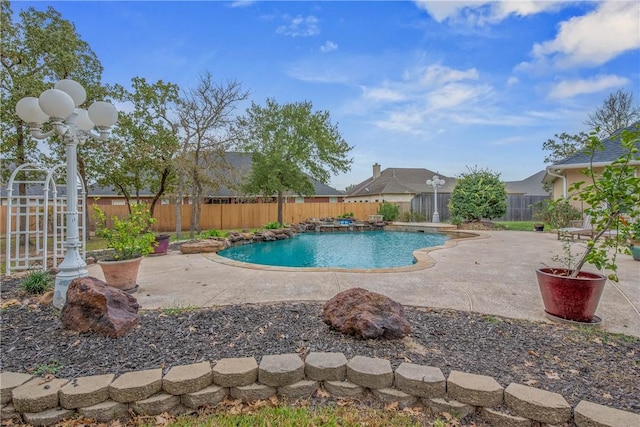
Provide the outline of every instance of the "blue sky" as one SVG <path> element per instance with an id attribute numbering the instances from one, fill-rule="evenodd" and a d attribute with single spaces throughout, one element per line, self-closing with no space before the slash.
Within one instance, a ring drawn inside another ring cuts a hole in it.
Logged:
<path id="1" fill-rule="evenodd" d="M 13 12 L 31 6 L 41 10 L 50 5 L 75 24 L 77 32 L 88 42 L 104 66 L 103 82 L 128 85 L 134 76 L 173 82 L 186 89 L 195 85 L 198 75 L 208 70 L 219 83 L 233 78 L 251 93 L 250 100 L 263 105 L 268 96 L 282 103 L 311 100 L 315 110 L 328 110 L 348 143 L 354 146 L 352 171 L 332 178 L 331 184 L 340 190 L 370 177 L 375 162 L 384 168 L 427 168 L 452 177 L 476 166 L 499 172 L 504 180 L 521 180 L 544 168 L 542 143 L 557 133 L 587 131 L 584 121 L 618 88 L 633 94 L 636 105 L 640 103 L 640 2 L 615 0 L 594 2 L 528 1 L 483 2 L 479 1 L 338 1 L 66 2 L 12 2 Z M 249 104 L 240 106 L 240 114 Z"/>

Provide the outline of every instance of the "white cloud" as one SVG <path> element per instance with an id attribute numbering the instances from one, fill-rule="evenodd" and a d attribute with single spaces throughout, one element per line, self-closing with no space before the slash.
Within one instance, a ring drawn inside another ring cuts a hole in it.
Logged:
<path id="1" fill-rule="evenodd" d="M 429 110 L 434 111 L 454 108 L 460 106 L 464 106 L 486 96 L 491 93 L 491 87 L 487 85 L 472 85 L 455 83 L 445 85 L 429 93 L 427 97 Z"/>
<path id="2" fill-rule="evenodd" d="M 351 109 L 361 113 L 374 110 L 379 113 L 375 125 L 384 129 L 414 134 L 423 134 L 440 120 L 463 121 L 473 120 L 470 116 L 487 114 L 487 103 L 483 104 L 482 108 L 477 107 L 479 101 L 488 101 L 494 90 L 489 84 L 479 82 L 480 78 L 478 71 L 474 68 L 463 70 L 454 69 L 440 64 L 417 67 L 404 73 L 400 80 L 387 80 L 376 86 L 362 86 L 362 95 L 357 104 L 361 107 Z"/>
<path id="3" fill-rule="evenodd" d="M 559 99 L 570 98 L 577 95 L 595 93 L 609 89 L 623 86 L 628 83 L 628 79 L 614 75 L 601 75 L 589 79 L 571 80 L 566 80 L 554 85 L 551 89 L 548 96 L 551 99 Z"/>
<path id="4" fill-rule="evenodd" d="M 322 53 L 326 53 L 337 50 L 338 49 L 338 45 L 336 43 L 327 40 L 320 48 L 320 50 Z"/>
<path id="5" fill-rule="evenodd" d="M 514 76 L 510 76 L 507 81 L 507 86 L 511 86 L 515 85 L 519 83 L 519 79 L 518 78 Z"/>
<path id="6" fill-rule="evenodd" d="M 363 87 L 363 97 L 367 99 L 371 100 L 375 102 L 396 102 L 401 101 L 406 99 L 406 96 L 400 92 L 396 90 L 391 89 L 387 87 L 377 87 L 371 88 Z"/>
<path id="7" fill-rule="evenodd" d="M 231 2 L 230 3 L 230 7 L 233 8 L 243 8 L 248 7 L 252 5 L 257 2 L 250 0 L 235 0 Z"/>
<path id="8" fill-rule="evenodd" d="M 465 71 L 453 69 L 439 65 L 432 65 L 425 70 L 420 80 L 421 84 L 432 86 L 440 85 L 452 82 L 467 80 L 479 80 L 479 75 L 476 69 L 472 68 Z"/>
<path id="9" fill-rule="evenodd" d="M 555 39 L 535 44 L 532 50 L 534 58 L 534 66 L 543 67 L 550 63 L 561 68 L 568 68 L 580 66 L 595 66 L 603 64 L 625 52 L 640 48 L 640 3 L 635 1 L 628 2 L 612 1 L 600 2 L 597 9 L 585 15 L 574 17 L 560 24 L 559 30 Z M 524 68 L 529 64 L 524 63 L 520 66 Z"/>
<path id="10" fill-rule="evenodd" d="M 281 26 L 276 29 L 276 33 L 296 37 L 300 36 L 302 37 L 313 36 L 319 34 L 320 30 L 318 25 L 319 21 L 316 17 L 312 15 L 305 17 L 299 15 L 293 18 L 288 17 L 285 19 L 290 19 L 290 22 L 286 25 Z"/>
<path id="11" fill-rule="evenodd" d="M 479 25 L 498 23 L 512 15 L 521 16 L 526 16 L 561 8 L 564 2 L 554 1 L 521 0 L 515 1 L 487 1 L 483 0 L 451 1 L 445 0 L 435 1 L 415 0 L 416 5 L 430 14 L 432 18 L 439 22 L 449 21 L 454 22 L 464 22 Z"/>

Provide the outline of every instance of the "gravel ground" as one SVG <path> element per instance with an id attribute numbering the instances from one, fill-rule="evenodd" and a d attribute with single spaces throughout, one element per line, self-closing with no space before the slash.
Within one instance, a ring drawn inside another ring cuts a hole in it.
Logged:
<path id="1" fill-rule="evenodd" d="M 112 339 L 90 334 L 80 334 L 64 330 L 54 307 L 36 305 L 20 289 L 20 280 L 6 279 L 0 286 L 1 319 L 0 328 L 0 371 L 39 373 L 54 370 L 57 377 L 66 378 L 109 373 L 121 374 L 128 371 L 162 367 L 165 371 L 174 366 L 208 360 L 215 363 L 220 358 L 254 356 L 259 363 L 262 355 L 289 353 L 304 355 L 314 351 L 344 353 L 347 358 L 359 355 L 389 359 L 394 368 L 404 361 L 438 367 L 447 375 L 452 369 L 491 376 L 504 386 L 516 382 L 559 393 L 574 407 L 582 399 L 640 414 L 640 339 L 630 336 L 609 334 L 598 330 L 554 324 L 530 322 L 459 311 L 405 307 L 405 314 L 412 328 L 410 337 L 399 340 L 358 340 L 333 330 L 321 320 L 322 304 L 300 302 L 257 305 L 237 305 L 203 309 L 188 308 L 140 312 L 140 326 L 126 337 Z"/>

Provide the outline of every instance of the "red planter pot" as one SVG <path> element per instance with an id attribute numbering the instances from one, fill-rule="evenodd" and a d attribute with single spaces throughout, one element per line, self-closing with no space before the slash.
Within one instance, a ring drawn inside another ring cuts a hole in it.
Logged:
<path id="1" fill-rule="evenodd" d="M 593 322 L 594 318 L 606 280 L 606 276 L 596 273 L 582 272 L 575 278 L 569 277 L 571 270 L 559 268 L 537 268 L 536 273 L 546 313 L 553 316 L 577 322 Z"/>
<path id="2" fill-rule="evenodd" d="M 170 235 L 168 234 L 160 234 L 155 237 L 157 245 L 155 247 L 154 245 L 154 250 L 152 254 L 149 255 L 163 255 L 167 254 L 168 249 L 170 241 Z"/>

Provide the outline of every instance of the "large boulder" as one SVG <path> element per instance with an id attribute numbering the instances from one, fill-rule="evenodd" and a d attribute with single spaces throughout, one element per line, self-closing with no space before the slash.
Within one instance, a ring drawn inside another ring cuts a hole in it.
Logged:
<path id="1" fill-rule="evenodd" d="M 410 326 L 404 315 L 404 309 L 399 303 L 383 295 L 360 288 L 353 288 L 338 294 L 326 303 L 323 309 L 323 321 L 342 333 L 353 335 L 360 338 L 368 339 L 381 337 L 391 339 L 402 338 L 410 333 Z"/>
<path id="2" fill-rule="evenodd" d="M 184 254 L 207 253 L 216 252 L 220 251 L 229 247 L 229 243 L 228 240 L 224 239 L 219 240 L 215 239 L 207 239 L 191 242 L 185 243 L 180 246 L 180 251 Z"/>
<path id="3" fill-rule="evenodd" d="M 93 332 L 110 337 L 117 338 L 125 335 L 135 328 L 139 323 L 138 311 L 139 305 L 134 297 L 119 289 L 109 286 L 105 282 L 93 277 L 82 277 L 72 281 L 68 287 L 66 302 L 62 309 L 61 320 L 65 328 L 79 332 Z"/>

